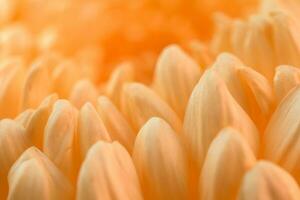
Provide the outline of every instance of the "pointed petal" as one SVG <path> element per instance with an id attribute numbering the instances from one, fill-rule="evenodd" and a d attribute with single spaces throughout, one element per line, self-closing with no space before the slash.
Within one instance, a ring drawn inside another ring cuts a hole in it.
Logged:
<path id="1" fill-rule="evenodd" d="M 233 21 L 230 40 L 232 48 L 232 52 L 236 53 L 234 54 L 236 55 L 243 60 L 244 52 L 243 43 L 244 45 L 244 39 L 247 33 L 249 28 L 247 25 L 247 23 L 241 20 L 238 19 Z"/>
<path id="2" fill-rule="evenodd" d="M 89 81 L 90 80 L 79 80 L 74 86 L 72 90 L 69 98 L 73 105 L 79 109 L 87 102 L 91 102 L 94 106 L 95 105 L 97 100 L 98 94 L 98 92 L 94 84 Z"/>
<path id="3" fill-rule="evenodd" d="M 257 72 L 248 67 L 243 67 L 238 70 L 241 76 L 241 77 L 245 82 L 249 88 L 251 93 L 247 96 L 253 96 L 252 101 L 249 106 L 252 111 L 253 112 L 249 111 L 250 115 L 251 119 L 252 118 L 256 125 L 260 130 L 264 130 L 267 123 L 274 109 L 275 105 L 275 96 L 274 94 L 271 86 L 266 78 Z"/>
<path id="4" fill-rule="evenodd" d="M 29 143 L 25 135 L 25 130 L 21 125 L 16 122 L 12 120 L 6 119 L 0 121 L 0 150 L 1 148 L 0 155 L 0 166 L 1 170 L 0 173 L 1 175 L 5 175 L 8 171 L 11 166 L 19 156 L 29 145 Z"/>
<path id="5" fill-rule="evenodd" d="M 63 61 L 57 66 L 53 72 L 53 83 L 54 91 L 58 93 L 58 95 L 62 98 L 68 98 L 70 94 L 71 90 L 76 82 L 78 80 L 82 77 L 80 73 L 80 66 L 78 66 L 78 64 L 73 61 L 69 60 L 64 60 L 66 61 Z"/>
<path id="6" fill-rule="evenodd" d="M 229 126 L 237 129 L 246 139 L 255 153 L 258 154 L 259 140 L 258 133 L 256 127 L 249 117 L 231 95 L 226 86 L 217 73 L 212 69 L 206 71 L 195 88 L 189 101 L 184 121 L 184 132 L 188 150 L 192 157 L 192 160 L 196 165 L 199 171 L 200 170 L 205 156 L 211 142 L 222 128 Z"/>
<path id="7" fill-rule="evenodd" d="M 270 121 L 266 130 L 264 139 L 265 149 L 265 157 L 280 165 L 294 176 L 296 180 L 300 183 L 300 140 L 299 133 L 300 121 L 299 117 L 300 109 L 300 88 L 298 87 L 291 91 L 284 99 L 277 108 L 272 117 Z"/>
<path id="8" fill-rule="evenodd" d="M 122 87 L 127 83 L 132 82 L 134 79 L 134 71 L 133 64 L 131 63 L 122 63 L 113 71 L 110 77 L 106 86 L 106 94 L 118 108 L 120 108 L 121 100 Z"/>
<path id="9" fill-rule="evenodd" d="M 0 90 L 0 119 L 3 118 L 14 118 L 20 112 L 21 108 L 22 88 L 24 83 L 25 71 L 26 70 L 23 61 L 18 59 L 12 58 L 13 59 L 8 59 L 1 62 L 0 65 L 0 83 L 1 81 Z"/>
<path id="10" fill-rule="evenodd" d="M 22 125 L 25 129 L 27 128 L 32 117 L 35 111 L 34 109 L 28 109 L 24 111 L 18 115 L 15 119 L 15 121 Z"/>
<path id="11" fill-rule="evenodd" d="M 187 168 L 187 160 L 184 154 L 183 147 L 177 135 L 167 122 L 159 118 L 151 118 L 141 129 L 137 137 L 134 148 L 133 159 L 139 175 L 144 193 L 146 199 L 155 199 L 159 200 L 168 199 L 180 200 L 187 199 L 188 195 L 188 187 L 187 183 L 188 179 Z"/>
<path id="12" fill-rule="evenodd" d="M 271 86 L 270 85 L 265 77 L 248 67 L 243 67 L 238 70 L 239 74 L 240 73 L 241 77 L 247 84 L 249 88 L 253 94 L 258 105 L 259 110 L 261 111 L 262 115 L 264 115 L 267 117 L 270 113 L 273 105 L 274 97 Z"/>
<path id="13" fill-rule="evenodd" d="M 181 122 L 175 112 L 170 108 L 168 104 L 161 99 L 156 93 L 147 87 L 141 84 L 137 83 L 131 83 L 124 86 L 123 91 L 123 96 L 122 101 L 123 99 L 122 110 L 124 114 L 125 114 L 132 125 L 135 131 L 138 131 L 144 123 L 146 123 L 148 119 L 155 116 L 160 117 L 168 122 L 173 128 L 177 133 L 181 132 Z"/>
<path id="14" fill-rule="evenodd" d="M 130 156 L 126 150 L 117 142 L 110 143 L 99 141 L 91 147 L 85 160 L 82 165 L 77 184 L 77 200 L 88 200 L 99 199 L 108 200 L 112 199 L 133 200 L 143 200 L 142 196 L 140 186 L 134 165 L 133 164 Z"/>
<path id="15" fill-rule="evenodd" d="M 254 155 L 251 149 L 248 144 L 238 131 L 234 129 L 230 128 L 224 128 L 219 134 L 213 141 L 210 146 L 202 169 L 202 173 L 200 181 L 200 185 L 202 194 L 202 199 L 211 200 L 228 200 L 235 199 L 238 193 L 239 187 L 245 172 L 251 168 L 255 164 L 256 160 Z"/>
<path id="16" fill-rule="evenodd" d="M 158 93 L 173 109 L 177 113 L 179 117 L 183 118 L 187 102 L 192 91 L 192 90 L 199 79 L 201 74 L 200 68 L 196 62 L 183 51 L 180 47 L 175 45 L 172 45 L 165 48 L 161 54 L 157 62 L 156 67 L 153 84 L 155 89 Z"/>
<path id="17" fill-rule="evenodd" d="M 202 68 L 203 68 L 210 65 L 212 63 L 212 59 L 213 59 L 209 48 L 205 43 L 199 40 L 195 39 L 190 42 L 189 43 L 187 47 L 191 55 L 197 62 L 201 67 Z"/>
<path id="18" fill-rule="evenodd" d="M 248 67 L 244 67 L 242 62 L 239 59 L 232 55 L 227 53 L 221 53 L 217 58 L 216 62 L 214 63 L 213 67 L 220 75 L 226 84 L 230 92 L 236 100 L 243 108 L 257 125 L 259 130 L 263 131 L 270 116 L 273 110 L 274 98 L 272 88 L 267 79 L 259 73 Z"/>
<path id="19" fill-rule="evenodd" d="M 23 126 L 18 123 L 12 120 L 6 119 L 4 119 L 0 121 L 0 153 L 0 199 L 5 199 L 7 194 L 7 189 L 8 189 L 6 177 L 10 168 L 13 164 L 27 147 L 29 146 L 29 143 L 25 135 L 25 131 Z"/>
<path id="20" fill-rule="evenodd" d="M 48 54 L 50 55 L 40 57 L 32 64 L 27 74 L 25 81 L 23 94 L 22 105 L 23 110 L 27 109 L 28 108 L 34 108 L 38 107 L 43 100 L 53 92 L 53 84 L 52 75 L 51 77 L 52 72 L 59 60 L 58 56 L 53 54 Z"/>
<path id="21" fill-rule="evenodd" d="M 219 13 L 218 13 L 214 15 L 215 29 L 215 30 L 211 44 L 211 48 L 213 53 L 217 54 L 220 52 L 229 51 L 231 50 L 230 37 L 232 27 L 231 20 L 231 19 L 223 14 Z"/>
<path id="22" fill-rule="evenodd" d="M 78 121 L 78 128 L 79 140 L 82 158 L 84 158 L 90 147 L 95 143 L 100 140 L 111 141 L 110 136 L 104 124 L 93 105 L 90 103 L 86 103 L 81 109 L 79 112 Z"/>
<path id="23" fill-rule="evenodd" d="M 243 47 L 244 49 L 244 54 L 243 58 L 246 64 L 252 67 L 257 71 L 263 75 L 269 80 L 272 80 L 274 73 L 274 69 L 276 65 L 275 55 L 275 51 L 270 37 L 272 26 L 269 18 L 260 15 L 252 16 L 251 17 L 247 23 L 249 27 L 244 39 Z"/>
<path id="24" fill-rule="evenodd" d="M 44 134 L 44 130 L 49 116 L 51 113 L 53 105 L 58 98 L 57 94 L 52 94 L 44 99 L 40 105 L 34 112 L 31 117 L 26 128 L 26 135 L 33 145 L 41 149 L 42 149 L 43 145 Z"/>
<path id="25" fill-rule="evenodd" d="M 300 84 L 300 69 L 292 66 L 287 65 L 283 65 L 276 68 L 276 72 L 273 81 L 275 94 L 276 96 L 277 102 L 280 103 L 283 98 L 296 86 Z"/>
<path id="26" fill-rule="evenodd" d="M 275 53 L 278 65 L 279 64 L 287 64 L 291 65 L 298 66 L 300 65 L 300 53 L 295 41 L 292 35 L 291 31 L 288 26 L 288 20 L 289 20 L 284 13 L 278 13 L 271 13 L 273 33 L 272 37 L 274 42 Z"/>
<path id="27" fill-rule="evenodd" d="M 241 106 L 246 110 L 248 109 L 247 101 L 247 97 L 244 91 L 244 88 L 242 83 L 241 85 L 241 80 L 239 76 L 238 71 L 244 64 L 238 58 L 231 54 L 227 53 L 221 53 L 216 59 L 212 67 L 219 75 L 223 80 L 225 82 L 228 89 L 232 95 Z"/>
<path id="28" fill-rule="evenodd" d="M 75 178 L 76 162 L 75 155 L 76 157 L 76 146 L 75 146 L 77 126 L 77 113 L 73 106 L 69 102 L 65 100 L 57 100 L 53 106 L 53 110 L 48 119 L 45 129 L 44 142 L 43 146 L 43 150 L 48 157 L 59 167 L 62 172 L 72 179 Z"/>
<path id="29" fill-rule="evenodd" d="M 15 163 L 12 167 L 9 173 L 8 179 L 9 183 L 9 192 L 8 199 L 12 199 L 16 200 L 20 199 L 24 200 L 55 199 L 72 199 L 73 193 L 73 189 L 71 184 L 68 180 L 50 160 L 40 151 L 36 147 L 31 147 L 25 151 Z M 32 190 L 34 187 L 34 192 L 27 192 Z"/>
<path id="30" fill-rule="evenodd" d="M 130 152 L 132 151 L 134 141 L 136 136 L 134 132 L 131 127 L 122 114 L 111 101 L 107 97 L 103 96 L 102 96 L 98 98 L 98 104 L 97 108 L 98 112 L 106 127 L 113 141 L 114 140 L 115 140 L 119 142 Z"/>
<path id="31" fill-rule="evenodd" d="M 285 199 L 292 200 L 296 200 L 300 198 L 300 191 L 298 186 L 296 182 L 291 175 L 290 175 L 285 171 L 279 167 L 267 161 L 260 161 L 244 176 L 242 184 L 240 189 L 239 200 L 254 200 L 252 199 L 261 200 L 281 200 Z"/>

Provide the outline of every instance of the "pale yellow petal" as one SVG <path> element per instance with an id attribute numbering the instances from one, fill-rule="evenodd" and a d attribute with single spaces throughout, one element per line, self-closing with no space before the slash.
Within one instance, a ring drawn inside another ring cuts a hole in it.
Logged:
<path id="1" fill-rule="evenodd" d="M 139 131 L 139 130 L 143 125 L 145 123 L 152 117 L 159 117 L 167 121 L 173 128 L 177 133 L 181 132 L 182 123 L 181 122 L 177 115 L 166 102 L 161 99 L 156 93 L 149 88 L 139 83 L 130 83 L 125 85 L 123 89 L 122 106 L 122 110 L 133 127 L 135 131 Z"/>
<path id="2" fill-rule="evenodd" d="M 99 140 L 110 141 L 110 136 L 103 122 L 99 116 L 94 106 L 90 103 L 86 103 L 80 110 L 79 112 L 78 119 L 78 131 L 80 147 L 82 158 L 84 158 L 90 147 Z"/>
<path id="3" fill-rule="evenodd" d="M 195 166 L 200 170 L 207 151 L 211 142 L 222 128 L 229 126 L 235 128 L 243 135 L 255 153 L 256 155 L 259 151 L 259 139 L 257 129 L 249 117 L 231 95 L 225 84 L 217 73 L 212 68 L 203 74 L 198 84 L 194 89 L 190 99 L 184 121 L 184 133 L 187 147 L 192 157 L 192 161 L 195 162 Z"/>
<path id="4" fill-rule="evenodd" d="M 259 200 L 296 200 L 300 199 L 300 191 L 298 186 L 296 182 L 291 175 L 279 167 L 272 163 L 267 161 L 260 161 L 244 176 L 243 181 L 241 185 L 240 192 L 238 199 L 241 200 L 254 200 L 252 199 Z"/>
<path id="5" fill-rule="evenodd" d="M 56 94 L 52 94 L 45 98 L 40 105 L 34 112 L 30 118 L 30 119 L 26 128 L 26 135 L 31 142 L 32 144 L 41 149 L 42 149 L 43 145 L 44 135 L 44 131 L 48 118 L 51 113 L 53 105 L 56 101 L 57 101 L 58 97 Z"/>
<path id="6" fill-rule="evenodd" d="M 198 81 L 200 77 L 201 73 L 200 66 L 188 55 L 177 45 L 172 45 L 166 47 L 159 56 L 156 66 L 153 83 L 154 88 L 158 93 L 173 109 L 177 113 L 179 117 L 183 118 L 185 111 L 186 105 L 188 101 L 190 95 L 195 85 Z"/>
<path id="7" fill-rule="evenodd" d="M 48 157 L 52 160 L 52 162 L 58 166 L 62 172 L 72 179 L 75 178 L 76 174 L 77 161 L 76 157 L 78 157 L 78 151 L 76 142 L 77 140 L 77 112 L 73 106 L 69 102 L 65 100 L 57 100 L 53 106 L 53 110 L 48 119 L 45 129 L 44 137 L 43 150 Z"/>
<path id="8" fill-rule="evenodd" d="M 276 66 L 284 64 L 299 66 L 300 62 L 299 55 L 300 54 L 298 45 L 299 41 L 296 37 L 300 35 L 294 33 L 299 30 L 300 25 L 296 23 L 294 14 L 290 15 L 290 13 L 295 12 L 296 9 L 291 12 L 285 12 L 286 9 L 279 9 L 273 6 L 273 8 L 267 8 L 263 9 L 263 12 L 254 14 L 242 20 L 233 20 L 225 17 L 221 17 L 221 22 L 217 22 L 218 28 L 215 33 L 212 40 L 212 48 L 216 54 L 226 51 L 232 52 L 244 61 L 246 65 L 251 67 L 266 77 L 270 82 L 274 75 L 274 70 Z M 265 4 L 266 0 L 262 2 Z"/>
<path id="9" fill-rule="evenodd" d="M 296 43 L 288 26 L 288 18 L 286 18 L 285 14 L 281 13 L 272 13 L 272 27 L 273 33 L 272 37 L 274 42 L 275 53 L 275 57 L 278 64 L 287 64 L 291 65 L 298 66 L 300 65 L 300 56 L 299 47 L 297 47 Z"/>
<path id="10" fill-rule="evenodd" d="M 77 184 L 77 200 L 94 200 L 98 199 L 109 200 L 119 199 L 126 200 L 142 200 L 143 198 L 137 174 L 131 158 L 126 149 L 116 142 L 110 143 L 99 141 L 91 147 L 85 160 L 82 165 Z"/>
<path id="11" fill-rule="evenodd" d="M 246 35 L 249 30 L 249 27 L 247 23 L 239 19 L 233 21 L 230 40 L 232 50 L 239 58 L 244 59 L 243 56 L 245 56 L 244 51 L 245 51 L 244 46 L 244 39 Z"/>
<path id="12" fill-rule="evenodd" d="M 214 15 L 215 29 L 214 34 L 212 38 L 211 47 L 213 53 L 217 54 L 220 52 L 226 51 L 230 51 L 231 49 L 230 38 L 232 26 L 231 21 L 231 19 L 223 14 L 219 13 L 218 13 Z"/>
<path id="13" fill-rule="evenodd" d="M 35 147 L 31 147 L 25 151 L 15 163 L 10 170 L 8 177 L 9 189 L 8 200 L 31 200 L 50 199 L 65 200 L 72 199 L 73 195 L 73 189 L 71 183 L 47 157 Z"/>
<path id="14" fill-rule="evenodd" d="M 220 53 L 222 54 L 218 55 L 215 61 L 212 66 L 212 68 L 216 71 L 226 84 L 227 87 L 232 95 L 241 106 L 242 107 L 243 107 L 246 111 L 248 106 L 247 103 L 247 97 L 244 91 L 244 88 L 239 75 L 238 72 L 239 69 L 244 66 L 244 65 L 240 59 L 229 53 Z"/>
<path id="15" fill-rule="evenodd" d="M 166 199 L 183 200 L 188 198 L 188 181 L 187 158 L 184 152 L 182 144 L 179 139 L 179 137 L 170 126 L 167 122 L 159 118 L 151 118 L 141 129 L 136 139 L 133 154 L 133 159 L 139 175 L 145 199 L 150 199 L 162 200 Z"/>
<path id="16" fill-rule="evenodd" d="M 189 42 L 188 47 L 187 45 L 190 54 L 197 62 L 201 67 L 202 68 L 203 68 L 210 65 L 213 59 L 212 54 L 210 51 L 209 47 L 203 42 L 199 40 L 196 39 Z"/>
<path id="17" fill-rule="evenodd" d="M 29 144 L 29 143 L 25 135 L 25 129 L 19 124 L 18 123 L 8 119 L 5 119 L 0 121 L 0 141 L 1 149 L 0 153 L 1 155 L 0 157 L 1 175 L 5 174 L 13 163 Z"/>
<path id="18" fill-rule="evenodd" d="M 22 106 L 23 110 L 26 109 L 31 108 L 35 108 L 40 104 L 42 100 L 52 92 L 52 82 L 49 70 L 46 65 L 40 64 L 36 64 L 28 71 L 27 76 L 25 80 L 23 95 L 23 99 Z"/>
<path id="19" fill-rule="evenodd" d="M 283 98 L 296 86 L 300 84 L 300 69 L 292 66 L 287 65 L 283 65 L 276 68 L 276 72 L 273 80 L 274 88 L 274 90 L 276 97 L 277 102 L 280 103 Z"/>
<path id="20" fill-rule="evenodd" d="M 132 151 L 133 145 L 135 138 L 136 135 L 127 121 L 122 114 L 112 102 L 107 97 L 103 96 L 102 96 L 98 98 L 98 100 L 97 109 L 99 114 L 105 125 L 113 141 L 114 140 L 115 140 L 119 142 L 130 152 Z"/>
<path id="21" fill-rule="evenodd" d="M 79 109 L 87 102 L 89 102 L 93 104 L 94 105 L 96 105 L 96 103 L 99 93 L 97 89 L 93 83 L 88 80 L 81 80 L 77 82 L 76 83 L 72 89 L 69 98 L 73 105 Z"/>
<path id="22" fill-rule="evenodd" d="M 263 76 L 251 68 L 243 66 L 244 65 L 239 59 L 232 55 L 227 53 L 221 53 L 217 58 L 214 64 L 213 63 L 213 68 L 218 72 L 226 84 L 231 94 L 247 113 L 256 124 L 260 131 L 264 131 L 267 122 L 273 110 L 274 102 L 274 96 L 272 88 L 267 79 Z"/>
<path id="23" fill-rule="evenodd" d="M 29 123 L 30 122 L 33 115 L 35 111 L 34 109 L 28 109 L 24 111 L 19 114 L 15 119 L 15 121 L 19 123 L 26 129 L 28 127 Z"/>
<path id="24" fill-rule="evenodd" d="M 272 43 L 271 38 L 271 30 L 272 26 L 269 18 L 259 15 L 251 16 L 248 22 L 249 27 L 247 32 L 245 36 L 243 45 L 244 51 L 243 50 L 244 55 L 243 57 L 246 64 L 265 76 L 268 80 L 272 80 L 274 73 L 274 69 L 276 65 L 275 54 L 275 50 Z"/>
<path id="25" fill-rule="evenodd" d="M 24 83 L 25 71 L 25 67 L 23 61 L 20 59 L 14 58 L 10 58 L 12 59 L 7 59 L 2 61 L 0 64 L 0 80 L 1 84 L 0 85 L 0 119 L 3 118 L 15 118 L 19 111 L 20 113 L 21 108 L 22 88 Z"/>
<path id="26" fill-rule="evenodd" d="M 239 74 L 240 73 L 241 77 L 246 83 L 253 94 L 254 97 L 257 102 L 259 110 L 261 111 L 261 114 L 267 118 L 270 113 L 271 113 L 273 104 L 274 102 L 274 95 L 271 87 L 267 79 L 263 76 L 249 67 L 243 67 L 238 70 Z"/>
<path id="27" fill-rule="evenodd" d="M 119 65 L 112 73 L 107 83 L 106 88 L 106 94 L 119 109 L 121 105 L 121 98 L 122 88 L 126 83 L 131 82 L 134 80 L 135 73 L 134 72 L 133 64 L 128 62 L 127 62 Z"/>
<path id="28" fill-rule="evenodd" d="M 9 169 L 22 153 L 29 145 L 29 143 L 25 135 L 25 130 L 23 126 L 16 122 L 12 120 L 6 119 L 4 119 L 0 121 L 0 175 L 0 199 L 5 199 L 7 192 L 7 179 L 6 179 Z"/>
<path id="29" fill-rule="evenodd" d="M 248 100 L 249 108 L 251 111 L 248 110 L 250 116 L 255 123 L 259 130 L 264 130 L 269 119 L 274 109 L 275 105 L 275 96 L 272 88 L 267 79 L 259 73 L 248 67 L 243 67 L 238 70 L 242 80 L 246 83 L 250 91 L 250 95 L 248 92 Z"/>
<path id="30" fill-rule="evenodd" d="M 296 180 L 300 183 L 300 143 L 299 130 L 300 120 L 299 116 L 300 110 L 300 88 L 298 87 L 288 94 L 288 95 L 280 104 L 272 116 L 265 133 L 264 141 L 265 155 L 266 158 L 280 165 L 294 176 Z"/>
<path id="31" fill-rule="evenodd" d="M 300 44 L 300 40 L 299 38 L 300 34 L 299 32 L 300 28 L 300 24 L 298 19 L 299 17 L 300 9 L 299 2 L 296 0 L 275 0 L 277 1 L 271 0 L 264 0 L 262 3 L 261 7 L 261 11 L 267 13 L 271 13 L 275 11 L 280 11 L 280 13 L 283 13 L 285 20 L 284 18 L 285 29 L 287 25 L 292 37 L 292 41 L 294 41 L 299 51 Z M 292 44 L 288 44 L 286 45 L 290 45 Z"/>
<path id="32" fill-rule="evenodd" d="M 244 175 L 255 163 L 256 159 L 253 153 L 248 144 L 238 131 L 234 129 L 230 128 L 224 128 L 219 134 L 213 141 L 210 146 L 203 165 L 201 178 L 200 183 L 202 199 L 209 200 L 227 200 L 236 199 L 241 182 Z"/>

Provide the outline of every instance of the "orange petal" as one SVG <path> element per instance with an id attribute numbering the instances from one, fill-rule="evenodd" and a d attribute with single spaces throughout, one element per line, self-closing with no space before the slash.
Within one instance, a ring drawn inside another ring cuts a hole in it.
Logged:
<path id="1" fill-rule="evenodd" d="M 22 153 L 29 145 L 30 144 L 27 139 L 25 135 L 25 130 L 23 126 L 16 122 L 12 120 L 6 119 L 4 119 L 0 121 L 0 161 L 0 199 L 4 199 L 6 198 L 7 188 L 7 183 L 6 179 L 9 169 Z"/>
<path id="2" fill-rule="evenodd" d="M 106 94 L 113 102 L 119 109 L 121 105 L 121 100 L 122 88 L 125 84 L 133 81 L 134 79 L 135 74 L 134 70 L 133 65 L 132 63 L 126 63 L 128 62 L 120 64 L 112 73 L 107 83 L 106 88 Z"/>
<path id="3" fill-rule="evenodd" d="M 280 103 L 283 98 L 296 86 L 299 85 L 300 81 L 300 70 L 299 68 L 287 65 L 283 65 L 276 68 L 276 72 L 273 81 L 275 94 L 276 96 L 277 102 Z"/>
<path id="4" fill-rule="evenodd" d="M 138 131 L 145 122 L 152 117 L 160 117 L 165 120 L 173 127 L 176 132 L 181 132 L 181 122 L 175 112 L 171 109 L 169 105 L 165 102 L 153 91 L 147 87 L 139 83 L 130 83 L 125 85 L 123 89 L 123 99 L 122 110 L 125 114 L 132 125 L 135 131 Z"/>
<path id="5" fill-rule="evenodd" d="M 72 179 L 75 178 L 77 155 L 77 145 L 75 141 L 77 140 L 76 136 L 77 128 L 77 113 L 73 106 L 69 102 L 65 100 L 57 100 L 53 106 L 53 110 L 48 119 L 47 123 L 45 127 L 44 139 L 43 150 L 48 157 L 59 167 L 62 172 Z"/>
<path id="6" fill-rule="evenodd" d="M 135 138 L 136 135 L 127 121 L 122 114 L 111 101 L 107 97 L 103 96 L 102 96 L 98 98 L 98 104 L 97 109 L 101 118 L 103 121 L 113 141 L 114 140 L 115 140 L 119 142 L 130 152 L 132 151 L 133 145 Z"/>
<path id="7" fill-rule="evenodd" d="M 200 181 L 200 185 L 202 194 L 202 199 L 211 200 L 227 200 L 236 199 L 241 182 L 245 172 L 251 168 L 255 163 L 256 159 L 253 153 L 248 144 L 238 131 L 234 129 L 230 128 L 224 128 L 219 134 L 213 141 L 210 146 L 202 169 L 202 173 Z"/>
<path id="8" fill-rule="evenodd" d="M 135 168 L 132 162 L 131 158 L 126 149 L 116 142 L 110 143 L 99 141 L 91 147 L 84 162 L 83 163 L 80 172 L 77 184 L 77 200 L 88 200 L 99 199 L 108 200 L 112 199 L 133 200 L 143 200 L 142 196 L 140 186 Z"/>
<path id="9" fill-rule="evenodd" d="M 272 117 L 269 123 L 265 133 L 264 141 L 265 153 L 265 157 L 280 165 L 294 176 L 296 180 L 300 183 L 300 162 L 299 158 L 300 154 L 300 146 L 298 142 L 300 142 L 299 131 L 299 126 L 300 122 L 299 118 L 300 106 L 300 88 L 297 87 L 287 95 L 277 108 Z"/>
<path id="10" fill-rule="evenodd" d="M 188 198 L 188 182 L 187 160 L 184 154 L 183 147 L 177 135 L 167 122 L 159 118 L 151 118 L 141 129 L 136 139 L 133 154 L 133 159 L 137 169 L 141 182 L 145 197 L 145 199 L 153 199 L 162 200 L 166 199 L 183 200 Z"/>
<path id="11" fill-rule="evenodd" d="M 248 172 L 247 172 L 243 179 L 238 200 L 264 200 L 268 199 L 277 200 L 289 199 L 290 200 L 296 200 L 300 198 L 300 191 L 298 186 L 296 182 L 291 175 L 290 175 L 285 171 L 279 167 L 267 161 L 260 161 Z"/>
<path id="12" fill-rule="evenodd" d="M 40 105 L 34 112 L 30 118 L 30 119 L 26 128 L 26 135 L 28 138 L 32 143 L 32 144 L 41 149 L 42 149 L 43 145 L 44 135 L 44 131 L 48 118 L 51 113 L 53 105 L 56 101 L 57 101 L 58 97 L 56 94 L 52 94 L 44 99 Z"/>
<path id="13" fill-rule="evenodd" d="M 192 91 L 199 79 L 201 74 L 200 66 L 188 55 L 178 46 L 172 45 L 165 48 L 161 54 L 157 62 L 156 67 L 153 84 L 155 89 L 158 93 L 174 110 L 181 118 L 183 118 L 187 102 Z"/>
<path id="14" fill-rule="evenodd" d="M 225 84 L 217 73 L 212 69 L 208 69 L 202 76 L 198 84 L 194 89 L 189 101 L 184 121 L 184 130 L 185 138 L 189 152 L 199 171 L 201 169 L 205 156 L 211 142 L 219 132 L 219 131 L 225 127 L 230 126 L 237 129 L 246 139 L 249 143 L 251 147 L 256 154 L 259 152 L 259 139 L 257 130 L 254 124 L 249 117 L 232 96 L 228 90 Z"/>
<path id="15" fill-rule="evenodd" d="M 62 200 L 67 199 L 72 199 L 73 193 L 73 189 L 71 184 L 68 180 L 50 160 L 40 151 L 36 147 L 31 147 L 25 151 L 15 163 L 10 170 L 8 177 L 9 187 L 8 200 L 28 199 L 32 200 L 49 199 L 55 199 Z M 32 190 L 33 188 L 35 192 L 28 192 Z"/>
<path id="16" fill-rule="evenodd" d="M 95 143 L 100 140 L 111 141 L 110 136 L 104 124 L 93 105 L 91 103 L 87 103 L 80 109 L 79 113 L 78 118 L 78 129 L 80 148 L 82 157 L 84 158 L 90 147 Z"/>
<path id="17" fill-rule="evenodd" d="M 81 80 L 77 82 L 72 89 L 71 93 L 69 98 L 73 105 L 79 109 L 87 102 L 89 102 L 93 104 L 94 105 L 96 105 L 97 98 L 99 93 L 96 88 L 94 84 L 88 80 Z"/>

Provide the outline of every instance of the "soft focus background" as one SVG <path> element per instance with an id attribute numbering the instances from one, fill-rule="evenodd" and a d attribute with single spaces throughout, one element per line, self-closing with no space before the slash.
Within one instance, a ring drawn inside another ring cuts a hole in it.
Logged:
<path id="1" fill-rule="evenodd" d="M 135 62 L 141 74 L 151 74 L 157 54 L 168 44 L 175 43 L 188 47 L 191 42 L 197 39 L 205 43 L 211 38 L 213 27 L 213 13 L 222 12 L 231 17 L 243 17 L 257 8 L 257 0 L 211 0 L 207 1 L 201 0 L 88 0 L 0 0 L 0 56 L 19 54 L 32 58 L 46 51 L 56 51 L 66 56 L 83 55 L 92 57 L 102 70 L 102 78 L 106 79 L 113 66 L 125 60 Z"/>

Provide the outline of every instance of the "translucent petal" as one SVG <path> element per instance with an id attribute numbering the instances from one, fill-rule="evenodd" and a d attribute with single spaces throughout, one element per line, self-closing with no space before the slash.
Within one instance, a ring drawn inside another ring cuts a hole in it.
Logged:
<path id="1" fill-rule="evenodd" d="M 151 118 L 141 129 L 136 139 L 133 154 L 133 159 L 139 175 L 143 190 L 145 199 L 153 199 L 162 200 L 166 199 L 183 200 L 188 198 L 188 182 L 187 159 L 184 152 L 182 144 L 179 139 L 178 135 L 173 130 L 167 122 L 159 118 Z"/>
<path id="2" fill-rule="evenodd" d="M 210 146 L 203 165 L 202 174 L 200 179 L 200 183 L 202 199 L 211 200 L 227 200 L 236 199 L 242 179 L 244 175 L 255 163 L 256 159 L 251 149 L 248 144 L 238 131 L 234 129 L 230 128 L 224 128 L 219 134 L 213 141 Z"/>
<path id="3" fill-rule="evenodd" d="M 95 108 L 92 104 L 88 103 L 86 103 L 81 109 L 79 112 L 78 118 L 78 129 L 80 148 L 82 157 L 84 158 L 90 147 L 95 143 L 100 140 L 109 141 L 111 140 L 110 136 L 103 122 L 99 116 Z"/>
<path id="4" fill-rule="evenodd" d="M 153 91 L 147 87 L 139 83 L 131 83 L 126 85 L 123 89 L 123 96 L 122 101 L 123 99 L 122 109 L 123 113 L 127 116 L 127 118 L 132 125 L 135 131 L 138 131 L 145 122 L 152 117 L 160 117 L 165 120 L 173 127 L 176 132 L 181 132 L 181 128 L 182 124 L 176 113 L 172 110 L 168 104 L 164 101 Z"/>
<path id="5" fill-rule="evenodd" d="M 131 158 L 126 149 L 116 142 L 110 143 L 99 141 L 91 147 L 85 160 L 82 165 L 77 184 L 77 200 L 91 200 L 98 199 L 109 200 L 113 199 L 132 200 L 141 200 L 143 199 L 139 182 L 135 168 L 132 162 Z"/>
<path id="6" fill-rule="evenodd" d="M 97 108 L 98 112 L 106 127 L 113 141 L 114 140 L 120 142 L 130 153 L 132 150 L 135 138 L 136 135 L 131 127 L 125 118 L 122 114 L 111 101 L 107 97 L 103 96 L 102 96 L 98 98 L 98 104 Z"/>
<path id="7" fill-rule="evenodd" d="M 248 172 L 247 172 L 243 179 L 243 181 L 240 189 L 240 193 L 238 199 L 241 200 L 254 200 L 252 199 L 261 200 L 284 200 L 282 199 L 291 200 L 296 200 L 300 198 L 300 191 L 298 186 L 296 182 L 291 175 L 279 167 L 267 161 L 260 161 Z"/>
<path id="8" fill-rule="evenodd" d="M 201 73 L 200 66 L 188 55 L 177 45 L 172 45 L 165 48 L 162 52 L 157 62 L 154 77 L 153 84 L 155 89 L 158 93 L 174 110 L 181 118 L 183 118 L 185 111 L 186 106 L 190 95 L 194 87 L 198 81 L 200 77 Z"/>
<path id="9" fill-rule="evenodd" d="M 235 100 L 230 93 L 225 84 L 217 73 L 212 69 L 208 69 L 202 76 L 199 82 L 193 91 L 187 109 L 184 121 L 184 132 L 186 144 L 191 157 L 196 167 L 200 170 L 210 144 L 215 137 L 219 132 L 219 131 L 225 127 L 230 126 L 237 129 L 245 138 L 255 153 L 256 155 L 259 151 L 259 138 L 257 129 L 254 124 L 246 113 Z"/>

